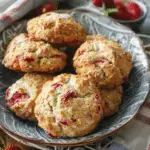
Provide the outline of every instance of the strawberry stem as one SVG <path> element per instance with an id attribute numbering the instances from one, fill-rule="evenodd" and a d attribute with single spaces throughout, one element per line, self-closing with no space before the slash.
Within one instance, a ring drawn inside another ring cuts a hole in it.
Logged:
<path id="1" fill-rule="evenodd" d="M 107 8 L 104 13 L 104 16 L 108 17 L 109 15 L 113 13 L 117 13 L 118 11 L 118 9 L 116 8 Z"/>
<path id="2" fill-rule="evenodd" d="M 118 11 L 118 9 L 114 8 L 109 8 L 105 10 L 104 15 L 104 16 L 108 16 L 113 13 L 117 13 Z"/>
<path id="3" fill-rule="evenodd" d="M 109 15 L 107 11 L 105 9 L 104 16 L 108 17 Z"/>
<path id="4" fill-rule="evenodd" d="M 113 8 L 109 8 L 105 10 L 109 13 L 107 14 L 116 13 L 118 12 L 118 9 L 115 8 L 111 9 Z"/>

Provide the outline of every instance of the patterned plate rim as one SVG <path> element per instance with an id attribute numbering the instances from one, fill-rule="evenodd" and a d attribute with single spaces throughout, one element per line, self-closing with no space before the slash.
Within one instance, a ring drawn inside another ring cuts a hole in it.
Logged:
<path id="1" fill-rule="evenodd" d="M 137 114 L 139 110 L 131 117 L 133 118 L 131 118 L 124 124 L 118 128 L 114 130 L 109 133 L 99 137 L 96 137 L 92 139 L 87 140 L 83 142 L 76 142 L 75 144 L 75 142 L 67 144 L 63 144 L 53 143 L 40 142 L 39 140 L 31 140 L 21 136 L 18 134 L 16 134 L 10 130 L 1 125 L 1 129 L 7 134 L 7 131 L 10 135 L 11 133 L 13 138 L 14 135 L 16 138 L 20 138 L 20 140 L 21 140 L 35 144 L 39 145 L 37 144 L 48 146 L 57 146 L 72 147 L 81 146 L 94 143 L 95 142 L 102 140 L 103 138 L 107 138 L 105 137 L 112 135 L 110 134 L 114 134 L 119 130 L 125 126 L 131 121 L 132 121 Z M 138 108 L 140 109 L 142 105 Z"/>

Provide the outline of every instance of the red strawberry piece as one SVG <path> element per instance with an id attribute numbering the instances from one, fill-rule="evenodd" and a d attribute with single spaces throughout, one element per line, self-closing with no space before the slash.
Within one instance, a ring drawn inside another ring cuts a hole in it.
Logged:
<path id="1" fill-rule="evenodd" d="M 71 98 L 76 98 L 77 96 L 76 92 L 74 91 L 69 91 L 63 96 L 62 100 L 66 102 L 67 101 Z"/>
<path id="2" fill-rule="evenodd" d="M 29 63 L 34 61 L 34 59 L 32 58 L 26 58 L 23 60 L 29 62 Z"/>
<path id="3" fill-rule="evenodd" d="M 46 3 L 45 5 L 44 3 L 41 7 L 41 12 L 44 13 L 52 11 L 56 10 L 55 9 L 54 5 L 51 3 Z"/>
<path id="4" fill-rule="evenodd" d="M 22 149 L 17 146 L 13 145 L 9 145 L 9 146 L 4 149 L 7 150 L 20 150 Z"/>
<path id="5" fill-rule="evenodd" d="M 64 121 L 60 121 L 60 123 L 67 126 L 71 124 L 73 122 L 69 120 L 62 120 Z"/>
<path id="6" fill-rule="evenodd" d="M 105 59 L 104 57 L 103 59 L 97 60 L 93 63 L 103 63 L 109 60 Z"/>
<path id="7" fill-rule="evenodd" d="M 46 135 L 50 136 L 54 138 L 55 138 L 57 137 L 53 135 L 50 133 L 51 132 L 45 131 Z"/>
<path id="8" fill-rule="evenodd" d="M 18 103 L 18 101 L 22 96 L 22 94 L 18 92 L 16 92 L 16 94 L 15 92 L 11 98 L 11 101 L 14 105 L 17 101 Z"/>
<path id="9" fill-rule="evenodd" d="M 61 86 L 63 85 L 59 83 L 55 83 L 51 85 L 52 87 L 56 88 Z"/>
<path id="10" fill-rule="evenodd" d="M 103 0 L 103 1 L 105 4 L 106 8 L 114 8 L 114 0 Z"/>
<path id="11" fill-rule="evenodd" d="M 28 99 L 30 96 L 26 93 L 21 93 L 17 92 L 13 94 L 13 96 L 9 99 L 6 97 L 7 104 L 11 106 L 19 102 L 23 99 Z"/>
<path id="12" fill-rule="evenodd" d="M 92 0 L 92 2 L 95 6 L 100 7 L 102 7 L 103 1 L 101 0 Z"/>
<path id="13" fill-rule="evenodd" d="M 126 6 L 126 10 L 130 15 L 131 20 L 134 20 L 140 18 L 142 15 L 142 11 L 140 7 L 137 3 L 133 2 L 129 2 Z"/>
<path id="14" fill-rule="evenodd" d="M 131 16 L 128 12 L 122 11 L 120 11 L 116 13 L 112 13 L 111 16 L 116 19 L 123 20 L 131 20 L 130 16 Z"/>
<path id="15" fill-rule="evenodd" d="M 51 3 L 48 3 L 44 4 L 38 8 L 36 10 L 35 8 L 35 13 L 36 15 L 40 15 L 44 13 L 56 10 L 53 4 Z"/>
<path id="16" fill-rule="evenodd" d="M 125 7 L 124 3 L 120 0 L 114 0 L 114 6 L 120 11 L 125 11 Z"/>

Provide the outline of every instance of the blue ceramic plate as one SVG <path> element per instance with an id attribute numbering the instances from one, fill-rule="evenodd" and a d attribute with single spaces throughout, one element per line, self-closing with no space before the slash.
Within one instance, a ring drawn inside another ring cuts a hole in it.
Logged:
<path id="1" fill-rule="evenodd" d="M 21 73 L 14 72 L 4 68 L 0 63 L 0 123 L 2 127 L 10 133 L 20 138 L 33 143 L 52 145 L 74 146 L 81 145 L 93 142 L 105 137 L 118 130 L 133 118 L 139 109 L 143 102 L 144 102 L 149 91 L 149 81 L 148 64 L 147 59 L 145 55 L 140 41 L 136 34 L 129 29 L 115 22 L 111 19 L 97 14 L 97 13 L 85 11 L 78 9 L 78 11 L 70 11 L 71 15 L 79 22 L 83 25 L 90 34 L 102 34 L 106 36 L 110 39 L 112 39 L 120 43 L 123 48 L 132 53 L 133 62 L 134 66 L 132 70 L 129 78 L 129 82 L 125 86 L 123 98 L 123 102 L 119 110 L 119 112 L 112 116 L 101 121 L 98 126 L 93 132 L 88 135 L 82 137 L 74 138 L 53 138 L 46 136 L 43 130 L 38 127 L 36 122 L 33 122 L 22 120 L 17 117 L 11 112 L 6 108 L 4 99 L 5 95 L 5 90 L 21 76 Z M 0 54 L 2 60 L 5 48 L 5 47 L 12 38 L 18 34 L 25 31 L 27 21 L 20 21 L 22 22 L 17 22 L 8 28 L 3 31 L 0 35 Z"/>

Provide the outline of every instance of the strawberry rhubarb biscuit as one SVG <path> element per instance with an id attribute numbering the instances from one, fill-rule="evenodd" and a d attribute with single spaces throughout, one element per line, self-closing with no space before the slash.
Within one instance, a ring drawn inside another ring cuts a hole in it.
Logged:
<path id="1" fill-rule="evenodd" d="M 45 130 L 47 134 L 57 137 L 75 137 L 84 135 L 89 133 L 97 126 L 98 122 L 102 119 L 103 115 L 103 112 L 101 104 L 101 97 L 99 91 L 96 87 L 94 83 L 90 80 L 88 78 L 77 75 L 66 74 L 62 74 L 54 78 L 53 81 L 49 81 L 44 84 L 42 91 L 37 99 L 36 104 L 35 111 L 35 115 L 38 121 L 39 126 Z"/>
<path id="2" fill-rule="evenodd" d="M 31 37 L 36 39 L 37 40 L 42 40 L 55 44 L 67 45 L 69 44 L 73 45 L 77 45 L 85 41 L 87 33 L 86 32 L 82 25 L 81 25 L 75 21 L 73 19 L 70 14 L 61 14 L 50 12 L 48 13 L 47 13 L 32 19 L 28 22 L 27 26 L 27 30 L 29 34 Z"/>
<path id="3" fill-rule="evenodd" d="M 119 44 L 114 41 L 108 40 L 107 38 L 99 36 L 90 36 L 86 39 L 88 40 L 82 44 L 76 52 L 76 53 L 73 59 L 73 64 L 75 69 L 78 74 L 88 75 L 89 76 L 95 80 L 99 87 L 112 88 L 119 85 L 125 81 L 127 79 L 130 72 L 132 68 L 132 61 L 131 54 L 127 52 L 126 52 L 121 48 Z"/>
<path id="4" fill-rule="evenodd" d="M 10 110 L 12 111 L 18 116 L 24 119 L 32 120 L 36 120 L 35 119 L 34 111 L 35 101 L 42 88 L 42 85 L 47 81 L 52 79 L 52 76 L 46 75 L 33 74 L 27 73 L 29 74 L 26 74 L 20 79 L 15 83 L 7 89 L 6 94 L 6 103 Z"/>
<path id="5" fill-rule="evenodd" d="M 61 70 L 65 67 L 67 57 L 65 53 L 58 50 L 59 49 L 54 48 L 49 44 L 42 41 L 34 41 L 34 40 L 29 38 L 27 34 L 20 34 L 11 41 L 7 48 L 3 61 L 4 66 L 12 70 L 15 70 L 25 72 L 48 72 L 53 73 L 57 72 Z"/>
<path id="6" fill-rule="evenodd" d="M 120 104 L 121 104 L 122 100 L 123 90 L 121 86 L 119 86 L 113 89 L 100 89 L 101 93 L 102 101 L 102 105 L 104 117 L 110 116 L 117 112 L 118 112 Z"/>

